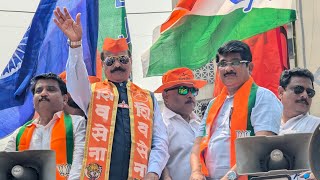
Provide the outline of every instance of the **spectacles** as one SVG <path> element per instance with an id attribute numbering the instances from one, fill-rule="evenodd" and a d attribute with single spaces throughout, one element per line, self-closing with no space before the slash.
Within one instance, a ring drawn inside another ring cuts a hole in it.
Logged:
<path id="1" fill-rule="evenodd" d="M 250 62 L 245 60 L 241 60 L 235 59 L 237 60 L 234 60 L 230 62 L 225 61 L 221 61 L 217 63 L 217 66 L 221 68 L 227 67 L 229 65 L 233 67 L 236 67 L 244 63 L 248 63 Z"/>
<path id="2" fill-rule="evenodd" d="M 302 86 L 298 85 L 290 89 L 297 95 L 298 95 L 302 93 L 306 90 L 308 97 L 310 98 L 314 97 L 315 93 L 315 90 L 310 88 L 305 88 Z"/>
<path id="3" fill-rule="evenodd" d="M 107 56 L 105 59 L 105 64 L 108 66 L 112 66 L 117 59 L 121 64 L 126 64 L 128 63 L 130 59 L 129 56 L 123 55 L 125 56 Z"/>
<path id="4" fill-rule="evenodd" d="M 165 90 L 166 92 L 172 90 L 176 90 L 176 89 L 178 90 L 178 94 L 181 95 L 187 95 L 190 91 L 193 96 L 197 96 L 199 91 L 199 89 L 193 87 L 179 86 L 177 87 L 175 87 Z"/>

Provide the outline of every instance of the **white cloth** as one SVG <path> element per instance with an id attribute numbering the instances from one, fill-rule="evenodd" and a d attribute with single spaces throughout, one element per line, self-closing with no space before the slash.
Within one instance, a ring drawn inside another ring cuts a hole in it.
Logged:
<path id="1" fill-rule="evenodd" d="M 74 146 L 73 159 L 71 168 L 68 180 L 80 180 L 80 172 L 81 172 L 84 149 L 86 129 L 86 121 L 84 117 L 75 115 L 70 115 L 72 119 L 74 139 Z M 62 112 L 61 111 L 54 114 L 53 119 L 45 126 L 38 124 L 39 119 L 37 119 L 33 122 L 36 126 L 31 139 L 29 150 L 50 150 L 51 138 L 52 130 L 57 119 L 61 118 Z M 8 142 L 4 150 L 10 152 L 16 151 L 16 137 L 19 130 L 18 129 Z"/>
<path id="2" fill-rule="evenodd" d="M 320 124 L 320 118 L 307 114 L 302 114 L 300 115 L 299 115 L 290 119 L 285 123 L 283 121 L 281 122 L 280 131 L 280 135 L 288 134 L 303 133 L 313 133 L 318 125 Z M 292 180 L 304 180 L 304 178 L 299 178 L 300 174 L 296 174 L 291 176 Z"/>
<path id="3" fill-rule="evenodd" d="M 69 48 L 69 56 L 67 62 L 66 68 L 67 80 L 67 85 L 68 91 L 73 99 L 85 113 L 87 116 L 90 101 L 91 97 L 91 87 L 88 80 L 88 75 L 83 59 L 83 55 L 82 46 L 76 48 Z M 166 131 L 165 125 L 162 118 L 159 106 L 157 102 L 156 98 L 153 99 L 154 105 L 153 133 L 152 139 L 152 143 L 150 155 L 149 154 L 148 171 L 146 172 L 153 172 L 157 173 L 160 177 L 161 173 L 165 166 L 169 157 L 168 150 L 168 137 Z"/>
<path id="4" fill-rule="evenodd" d="M 214 179 L 220 179 L 229 171 L 230 167 L 230 134 L 229 119 L 231 108 L 233 105 L 233 96 L 227 96 L 227 97 L 218 114 L 216 122 L 216 126 L 213 126 L 212 133 L 213 133 L 211 137 L 208 145 L 208 149 L 205 157 L 206 167 L 208 168 L 210 177 Z M 252 110 L 251 117 L 251 123 L 254 129 L 254 133 L 261 131 L 271 131 L 278 135 L 279 131 L 281 118 L 283 108 L 281 103 L 274 94 L 270 91 L 260 86 L 257 91 L 255 105 Z M 212 105 L 214 100 L 212 100 L 209 104 L 203 118 L 198 132 L 197 137 L 203 137 L 205 132 L 205 125 L 209 110 Z"/>
<path id="5" fill-rule="evenodd" d="M 199 118 L 193 111 L 191 115 L 189 123 L 182 118 L 179 114 L 177 114 L 166 107 L 164 107 L 162 115 L 163 115 L 163 119 L 167 128 L 169 139 L 169 153 L 170 157 L 166 166 L 168 169 L 173 180 L 188 180 L 191 174 L 190 160 L 190 156 L 191 152 L 200 122 Z"/>
<path id="6" fill-rule="evenodd" d="M 320 123 L 320 118 L 307 114 L 302 114 L 288 120 L 286 123 L 282 122 L 280 128 L 280 135 L 284 134 L 303 133 L 313 133 L 316 128 Z"/>

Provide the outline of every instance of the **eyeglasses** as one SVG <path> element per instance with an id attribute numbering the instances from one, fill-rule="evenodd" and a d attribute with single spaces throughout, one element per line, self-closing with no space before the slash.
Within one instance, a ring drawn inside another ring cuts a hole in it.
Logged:
<path id="1" fill-rule="evenodd" d="M 233 67 L 236 67 L 244 63 L 249 63 L 249 61 L 236 59 L 237 60 L 234 60 L 230 62 L 225 61 L 221 61 L 217 63 L 217 66 L 221 68 L 227 67 L 229 65 Z"/>
<path id="2" fill-rule="evenodd" d="M 193 87 L 179 86 L 177 87 L 175 87 L 165 90 L 166 92 L 168 91 L 177 89 L 178 90 L 178 94 L 181 95 L 187 95 L 190 91 L 193 96 L 197 96 L 199 91 L 199 89 Z"/>
<path id="3" fill-rule="evenodd" d="M 298 85 L 292 88 L 289 88 L 297 95 L 298 95 L 302 93 L 306 90 L 308 97 L 310 98 L 314 97 L 315 93 L 315 90 L 310 88 L 305 88 L 302 86 Z"/>
<path id="4" fill-rule="evenodd" d="M 126 64 L 128 63 L 130 59 L 129 56 L 123 55 L 125 56 L 108 56 L 105 58 L 105 62 L 106 66 L 112 66 L 117 59 L 121 64 Z"/>

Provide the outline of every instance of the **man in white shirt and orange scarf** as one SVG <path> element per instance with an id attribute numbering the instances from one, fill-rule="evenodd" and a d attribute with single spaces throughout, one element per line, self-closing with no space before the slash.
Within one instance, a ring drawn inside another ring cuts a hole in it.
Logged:
<path id="1" fill-rule="evenodd" d="M 246 178 L 243 176 L 237 177 L 236 169 L 235 144 L 235 139 L 240 136 L 267 135 L 273 135 L 279 133 L 280 122 L 282 110 L 282 105 L 275 95 L 270 91 L 264 88 L 257 86 L 250 75 L 253 68 L 251 51 L 248 45 L 240 41 L 230 41 L 218 49 L 216 59 L 219 75 L 225 87 L 219 95 L 209 103 L 204 117 L 200 126 L 198 134 L 194 144 L 191 156 L 191 161 L 192 173 L 190 179 L 193 180 L 211 179 L 225 179 Z"/>
<path id="2" fill-rule="evenodd" d="M 33 94 L 33 101 L 35 110 L 39 115 L 39 117 L 26 123 L 26 124 L 16 131 L 9 141 L 4 151 L 42 150 L 52 150 L 56 152 L 56 180 L 78 180 L 80 177 L 80 173 L 83 159 L 86 128 L 86 122 L 83 116 L 69 115 L 64 113 L 63 109 L 68 101 L 66 84 L 56 74 L 50 73 L 39 75 L 33 78 L 31 84 L 31 90 Z"/>
<path id="3" fill-rule="evenodd" d="M 166 164 L 169 157 L 168 150 L 168 139 L 165 127 L 157 101 L 152 93 L 139 87 L 128 80 L 132 69 L 132 64 L 131 53 L 124 38 L 116 39 L 106 38 L 104 42 L 102 56 L 104 72 L 107 79 L 102 82 L 95 83 L 90 86 L 87 76 L 88 76 L 83 59 L 83 53 L 81 44 L 82 32 L 82 27 L 80 23 L 80 14 L 77 14 L 75 22 L 71 17 L 67 9 L 65 7 L 63 14 L 58 7 L 54 12 L 56 18 L 54 21 L 69 39 L 69 56 L 66 67 L 67 77 L 67 85 L 69 92 L 74 100 L 85 113 L 88 118 L 88 125 L 84 158 L 84 161 L 81 174 L 81 179 L 125 180 L 128 179 L 143 179 L 148 180 L 159 179 L 162 171 Z"/>

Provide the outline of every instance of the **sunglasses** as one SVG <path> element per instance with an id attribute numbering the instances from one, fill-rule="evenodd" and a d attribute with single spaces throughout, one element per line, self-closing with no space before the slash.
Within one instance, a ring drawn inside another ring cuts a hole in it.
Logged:
<path id="1" fill-rule="evenodd" d="M 233 67 L 236 67 L 240 65 L 245 63 L 249 63 L 249 61 L 236 59 L 237 60 L 234 60 L 230 62 L 225 61 L 221 61 L 217 63 L 217 66 L 221 68 L 227 67 L 229 65 Z"/>
<path id="2" fill-rule="evenodd" d="M 175 87 L 165 90 L 166 92 L 172 90 L 176 90 L 176 89 L 178 90 L 178 94 L 181 95 L 187 95 L 190 91 L 193 96 L 197 96 L 199 91 L 199 89 L 193 87 L 179 86 L 177 87 Z"/>
<path id="3" fill-rule="evenodd" d="M 125 56 L 109 56 L 105 58 L 105 62 L 106 66 L 112 66 L 115 62 L 117 60 L 122 64 L 126 64 L 128 63 L 130 59 L 129 56 L 123 55 Z"/>
<path id="4" fill-rule="evenodd" d="M 296 85 L 298 86 L 296 86 L 292 88 L 289 88 L 297 95 L 298 95 L 302 93 L 306 90 L 308 97 L 310 98 L 314 97 L 315 93 L 315 90 L 310 88 L 305 88 L 302 86 Z"/>

